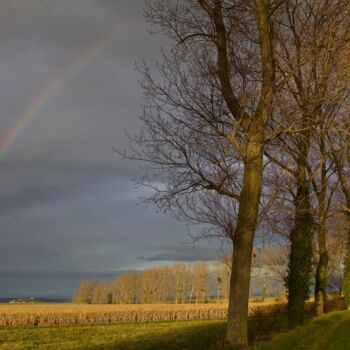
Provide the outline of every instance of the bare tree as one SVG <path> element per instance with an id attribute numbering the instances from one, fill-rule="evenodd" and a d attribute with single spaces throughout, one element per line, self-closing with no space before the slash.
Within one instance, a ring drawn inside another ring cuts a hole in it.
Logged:
<path id="1" fill-rule="evenodd" d="M 261 294 L 261 301 L 263 302 L 268 295 L 272 295 L 285 296 L 285 288 L 287 273 L 288 252 L 285 246 L 264 246 L 255 250 L 254 249 L 251 287 L 252 291 L 258 289 L 257 292 Z"/>
<path id="2" fill-rule="evenodd" d="M 140 295 L 141 287 L 141 273 L 127 273 L 121 275 L 115 280 L 112 283 L 112 287 L 113 299 L 114 303 L 123 303 L 128 304 L 141 302 L 141 293 Z"/>
<path id="3" fill-rule="evenodd" d="M 337 208 L 339 210 L 334 213 L 329 221 L 329 232 L 327 236 L 327 245 L 329 254 L 329 258 L 327 283 L 328 289 L 332 294 L 336 294 L 342 296 L 343 292 L 342 288 L 344 283 L 344 273 L 346 261 L 348 236 L 348 230 L 349 224 L 347 216 Z"/>
<path id="4" fill-rule="evenodd" d="M 267 0 L 246 1 L 202 0 L 184 1 L 153 1 L 146 13 L 146 18 L 177 43 L 168 55 L 164 54 L 162 63 L 158 64 L 158 72 L 162 78 L 160 82 L 155 80 L 147 66 L 142 67 L 143 77 L 142 84 L 147 102 L 143 116 L 144 128 L 140 134 L 133 138 L 134 153 L 130 158 L 145 160 L 151 165 L 150 171 L 163 184 L 158 187 L 153 177 L 147 178 L 142 183 L 153 188 L 156 194 L 150 199 L 162 210 L 175 212 L 180 216 L 190 208 L 189 203 L 200 200 L 202 193 L 211 193 L 228 198 L 237 209 L 233 239 L 233 263 L 227 332 L 227 341 L 238 348 L 247 346 L 247 317 L 252 249 L 261 193 L 263 165 L 263 151 L 266 140 L 266 126 L 271 113 L 275 77 L 274 70 L 272 22 L 275 10 L 280 2 Z"/>
<path id="5" fill-rule="evenodd" d="M 227 301 L 229 296 L 231 268 L 232 258 L 231 254 L 227 255 L 218 256 L 214 271 L 216 272 L 214 276 L 216 284 L 217 302 L 221 299 Z"/>
<path id="6" fill-rule="evenodd" d="M 207 262 L 201 261 L 197 262 L 193 265 L 193 273 L 194 279 L 193 283 L 194 289 L 194 294 L 196 298 L 196 304 L 199 303 L 203 303 L 209 299 L 210 286 L 209 279 L 209 271 Z"/>
<path id="7" fill-rule="evenodd" d="M 97 282 L 92 280 L 86 280 L 81 282 L 78 288 L 74 291 L 73 296 L 73 301 L 77 303 L 85 303 L 90 304 L 92 303 L 94 291 L 97 284 Z"/>
<path id="8" fill-rule="evenodd" d="M 109 281 L 99 281 L 95 286 L 92 294 L 91 301 L 92 304 L 112 304 L 112 292 L 111 285 Z"/>
<path id="9" fill-rule="evenodd" d="M 276 31 L 278 46 L 276 63 L 282 75 L 292 77 L 288 81 L 282 95 L 278 95 L 280 101 L 274 118 L 279 118 L 281 114 L 295 121 L 291 124 L 296 132 L 284 133 L 279 139 L 280 147 L 275 158 L 270 153 L 266 155 L 291 176 L 293 185 L 289 192 L 294 204 L 294 224 L 290 234 L 291 245 L 288 281 L 289 325 L 293 327 L 303 322 L 304 308 L 304 301 L 308 298 L 311 279 L 313 251 L 313 240 L 316 224 L 313 212 L 311 183 L 316 186 L 315 176 L 320 178 L 315 189 L 319 204 L 318 229 L 320 261 L 317 273 L 317 296 L 320 314 L 323 309 L 326 289 L 327 254 L 325 244 L 325 230 L 327 186 L 328 158 L 324 137 L 330 121 L 334 119 L 334 107 L 340 100 L 344 86 L 339 84 L 335 68 L 338 56 L 344 50 L 348 36 L 349 5 L 347 1 L 290 0 L 284 2 L 281 20 Z M 320 142 L 318 150 L 319 160 L 310 172 L 310 160 L 317 131 Z M 283 159 L 282 153 L 287 153 L 287 164 Z"/>
<path id="10" fill-rule="evenodd" d="M 174 300 L 175 304 L 181 303 L 185 303 L 187 298 L 186 291 L 187 293 L 188 288 L 191 271 L 190 271 L 188 266 L 183 262 L 179 262 L 175 263 L 170 266 L 170 270 L 173 277 L 172 279 L 173 281 L 172 287 L 173 285 Z"/>
<path id="11" fill-rule="evenodd" d="M 338 176 L 341 190 L 342 191 L 343 199 L 339 204 L 342 212 L 345 216 L 347 221 L 347 232 L 348 232 L 346 240 L 346 256 L 344 264 L 343 290 L 348 308 L 350 305 L 350 208 L 350 183 L 349 179 L 350 159 L 350 141 L 348 133 L 349 127 L 349 113 L 346 109 L 343 114 L 343 118 L 340 122 L 340 130 L 346 130 L 346 132 L 340 132 L 336 141 L 333 145 L 336 150 L 332 155 L 334 160 L 336 172 Z"/>

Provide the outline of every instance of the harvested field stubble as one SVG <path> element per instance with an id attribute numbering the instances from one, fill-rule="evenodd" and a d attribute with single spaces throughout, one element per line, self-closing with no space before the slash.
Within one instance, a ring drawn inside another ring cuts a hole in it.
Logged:
<path id="1" fill-rule="evenodd" d="M 0 304 L 0 326 L 42 326 L 65 325 L 102 324 L 132 322 L 164 321 L 183 320 L 206 319 L 219 319 L 227 317 L 227 304 L 202 304 L 194 305 L 188 304 L 180 305 L 158 304 L 118 305 L 90 305 L 68 304 L 49 304 L 27 305 L 16 305 Z M 250 305 L 249 316 L 261 315 L 271 315 L 285 313 L 287 308 L 286 303 L 276 303 L 272 304 L 254 304 Z"/>

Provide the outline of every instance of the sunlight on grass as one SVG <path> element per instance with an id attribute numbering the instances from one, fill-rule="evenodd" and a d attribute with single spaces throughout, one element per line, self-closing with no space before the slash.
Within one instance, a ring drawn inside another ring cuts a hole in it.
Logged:
<path id="1" fill-rule="evenodd" d="M 346 311 L 344 312 L 335 312 L 317 319 L 315 319 L 306 325 L 298 327 L 293 331 L 276 336 L 273 340 L 265 344 L 259 344 L 252 347 L 255 350 L 310 350 L 350 350 L 350 312 Z"/>
<path id="2" fill-rule="evenodd" d="M 226 321 L 218 320 L 207 320 L 205 321 L 189 321 L 167 322 L 137 323 L 106 325 L 79 326 L 43 327 L 13 328 L 0 328 L 0 350 L 36 349 L 40 350 L 49 349 L 79 349 L 81 350 L 86 349 L 95 350 L 99 349 L 132 350 L 168 349 L 173 350 L 177 349 L 198 350 L 208 347 L 224 335 Z"/>

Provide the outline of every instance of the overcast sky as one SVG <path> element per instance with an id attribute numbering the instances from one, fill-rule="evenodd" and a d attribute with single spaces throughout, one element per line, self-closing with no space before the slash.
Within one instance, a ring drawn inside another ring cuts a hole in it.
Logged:
<path id="1" fill-rule="evenodd" d="M 213 258 L 219 253 L 219 243 L 198 242 L 195 246 L 181 244 L 189 240 L 185 225 L 136 203 L 145 190 L 133 188 L 132 180 L 142 174 L 137 163 L 121 160 L 111 147 L 125 149 L 129 145 L 124 130 L 133 133 L 140 129 L 142 94 L 137 82 L 139 77 L 134 68 L 135 63 L 144 60 L 151 64 L 160 58 L 160 47 L 167 44 L 164 38 L 149 34 L 142 14 L 145 4 L 144 0 L 0 0 L 0 143 L 10 128 L 17 123 L 23 112 L 54 79 L 60 79 L 68 67 L 97 41 L 115 29 L 115 39 L 65 82 L 39 110 L 19 135 L 5 156 L 0 159 L 0 296 L 35 294 L 37 290 L 28 281 L 34 272 L 37 276 L 60 275 L 60 281 L 65 281 L 65 274 L 78 273 L 105 274 L 115 271 L 138 270 L 176 260 L 190 261 Z M 46 286 L 44 278 L 40 287 L 41 295 L 67 295 L 71 284 L 62 285 L 62 291 L 57 291 L 57 286 Z"/>

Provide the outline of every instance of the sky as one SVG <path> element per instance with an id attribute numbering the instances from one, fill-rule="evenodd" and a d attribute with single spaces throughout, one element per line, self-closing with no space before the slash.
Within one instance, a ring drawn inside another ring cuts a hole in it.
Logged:
<path id="1" fill-rule="evenodd" d="M 131 134 L 137 133 L 142 125 L 140 121 L 142 98 L 142 91 L 138 84 L 139 74 L 135 69 L 135 63 L 145 61 L 152 65 L 161 58 L 160 49 L 169 45 L 165 37 L 149 34 L 150 27 L 142 17 L 145 0 L 0 0 L 0 276 L 0 297 L 48 296 L 57 297 L 68 297 L 81 279 L 112 279 L 123 271 L 134 271 L 175 261 L 213 260 L 221 251 L 219 242 L 201 241 L 191 245 L 185 224 L 140 203 L 140 197 L 147 195 L 146 189 L 134 187 L 132 180 L 143 175 L 139 162 L 123 160 L 113 149 L 128 149 L 126 130 Z"/>

